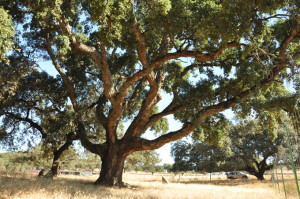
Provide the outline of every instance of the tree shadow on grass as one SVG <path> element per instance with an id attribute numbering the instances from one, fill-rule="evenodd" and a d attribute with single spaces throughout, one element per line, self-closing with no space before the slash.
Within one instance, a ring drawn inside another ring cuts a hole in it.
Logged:
<path id="1" fill-rule="evenodd" d="M 188 184 L 200 184 L 211 185 L 228 186 L 238 186 L 242 185 L 251 184 L 264 183 L 268 184 L 271 182 L 267 180 L 261 181 L 259 181 L 255 179 L 243 179 L 241 180 L 214 180 L 210 181 L 206 180 L 202 180 L 180 181 L 177 183 Z"/>
<path id="2" fill-rule="evenodd" d="M 59 177 L 54 179 L 45 178 L 41 178 L 36 176 L 30 175 L 9 175 L 0 173 L 0 195 L 7 198 L 13 198 L 22 195 L 24 196 L 32 194 L 43 194 L 50 197 L 56 195 L 69 198 L 81 197 L 82 196 L 94 198 L 104 197 L 105 198 L 110 198 L 115 190 L 108 187 L 98 186 L 94 185 L 92 179 Z"/>

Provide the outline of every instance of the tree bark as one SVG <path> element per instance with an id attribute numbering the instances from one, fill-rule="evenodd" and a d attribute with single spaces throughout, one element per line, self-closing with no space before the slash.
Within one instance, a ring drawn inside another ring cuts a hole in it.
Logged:
<path id="1" fill-rule="evenodd" d="M 264 174 L 265 170 L 261 171 L 260 171 L 254 174 L 257 178 L 257 180 L 266 180 L 264 178 Z"/>
<path id="2" fill-rule="evenodd" d="M 267 168 L 262 168 L 258 166 L 256 167 L 258 168 L 251 167 L 253 166 L 249 166 L 247 167 L 246 167 L 245 171 L 246 171 L 253 175 L 258 179 L 256 180 L 265 180 L 264 178 L 264 174 Z M 257 165 L 259 165 L 258 162 Z"/>
<path id="3" fill-rule="evenodd" d="M 103 157 L 101 157 L 102 162 L 100 174 L 99 178 L 98 178 L 94 184 L 96 185 L 113 186 L 124 186 L 122 179 L 122 177 L 124 165 L 127 155 L 121 152 L 120 153 L 120 148 L 116 146 L 114 146 L 109 148 L 109 152 L 108 150 Z"/>
<path id="4" fill-rule="evenodd" d="M 56 177 L 58 175 L 59 169 L 59 156 L 55 155 L 54 156 L 51 168 L 51 170 L 53 174 L 53 177 Z"/>
<path id="5" fill-rule="evenodd" d="M 54 178 L 55 177 L 58 175 L 59 167 L 59 159 L 65 150 L 66 151 L 69 147 L 71 144 L 72 146 L 73 140 L 77 139 L 77 138 L 72 131 L 71 133 L 68 133 L 66 137 L 66 141 L 59 149 L 54 151 L 53 153 L 54 157 L 53 158 L 53 162 L 51 168 L 51 170 Z"/>
<path id="6" fill-rule="evenodd" d="M 270 169 L 271 167 L 269 165 L 268 166 L 266 162 L 268 155 L 267 157 L 263 157 L 265 158 L 257 165 L 258 169 L 258 173 L 257 171 L 255 175 L 256 176 L 258 180 L 265 180 L 264 177 L 264 175 L 265 171 Z"/>

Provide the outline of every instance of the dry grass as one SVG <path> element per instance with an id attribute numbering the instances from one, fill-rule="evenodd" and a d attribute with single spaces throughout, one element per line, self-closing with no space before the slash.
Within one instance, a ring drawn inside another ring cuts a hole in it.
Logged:
<path id="1" fill-rule="evenodd" d="M 125 173 L 123 179 L 128 185 L 126 188 L 111 188 L 92 185 L 98 176 L 60 176 L 54 180 L 37 178 L 36 175 L 24 174 L 0 173 L 0 199 L 13 198 L 39 199 L 40 198 L 78 198 L 82 199 L 87 198 L 107 198 L 111 199 L 130 198 L 148 198 L 152 199 L 157 198 L 165 199 L 172 198 L 179 198 L 177 199 L 187 198 L 224 199 L 228 198 L 233 199 L 263 199 L 268 198 L 277 199 L 284 198 L 284 194 L 279 194 L 272 187 L 271 181 L 259 182 L 255 179 L 245 180 L 225 180 L 224 175 L 212 176 L 212 181 L 207 181 L 210 177 L 205 175 L 181 176 L 175 176 L 164 174 L 172 183 L 167 185 L 161 184 L 161 174 L 156 174 L 152 175 L 143 173 Z"/>

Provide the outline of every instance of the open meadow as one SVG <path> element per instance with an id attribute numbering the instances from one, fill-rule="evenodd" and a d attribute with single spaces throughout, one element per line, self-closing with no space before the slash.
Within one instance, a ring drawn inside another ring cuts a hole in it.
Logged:
<path id="1" fill-rule="evenodd" d="M 151 173 L 125 173 L 122 178 L 126 184 L 126 188 L 112 188 L 92 185 L 97 178 L 97 175 L 85 176 L 61 175 L 54 180 L 43 178 L 37 178 L 36 174 L 20 173 L 12 173 L 2 172 L 0 176 L 0 199 L 19 198 L 29 199 L 56 198 L 76 198 L 80 199 L 89 198 L 114 198 L 118 199 L 123 198 L 161 198 L 165 199 L 170 198 L 187 198 L 192 199 L 196 198 L 215 199 L 266 199 L 266 198 L 279 199 L 284 198 L 283 192 L 279 193 L 272 185 L 271 181 L 267 178 L 264 182 L 260 182 L 253 178 L 246 180 L 227 180 L 225 175 L 212 175 L 211 180 L 209 175 L 189 175 L 185 174 L 182 176 L 170 174 L 163 174 L 156 173 L 152 175 Z M 289 181 L 287 183 L 288 198 L 298 198 L 295 190 L 289 187 Z M 162 184 L 161 179 L 162 174 L 170 181 L 170 184 Z"/>

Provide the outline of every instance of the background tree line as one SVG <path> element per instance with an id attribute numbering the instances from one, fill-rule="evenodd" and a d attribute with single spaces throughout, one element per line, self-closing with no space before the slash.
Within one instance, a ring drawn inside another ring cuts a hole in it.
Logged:
<path id="1" fill-rule="evenodd" d="M 0 153 L 0 170 L 5 171 L 27 172 L 31 172 L 33 170 L 51 169 L 52 158 L 52 154 L 42 149 L 42 146 L 38 145 L 30 150 L 23 152 L 10 152 Z M 82 153 L 74 149 L 74 147 L 70 147 L 67 151 L 64 152 L 60 159 L 61 162 L 59 170 L 67 170 L 74 171 L 76 170 L 93 172 L 98 170 L 98 173 L 101 165 L 101 160 L 95 155 L 85 150 Z M 157 152 L 153 151 L 147 151 L 145 152 L 138 152 L 131 154 L 128 158 L 125 163 L 124 172 L 132 171 L 159 172 L 165 172 L 164 166 L 159 165 L 161 161 Z"/>
<path id="2" fill-rule="evenodd" d="M 171 170 L 175 171 L 210 172 L 246 171 L 250 174 L 255 176 L 259 180 L 264 180 L 264 173 L 272 168 L 274 164 L 282 163 L 286 168 L 291 169 L 291 164 L 288 141 L 286 131 L 288 129 L 290 136 L 293 140 L 299 138 L 299 135 L 296 129 L 294 129 L 291 121 L 285 120 L 276 130 L 276 135 L 270 132 L 268 128 L 260 125 L 260 120 L 252 120 L 239 121 L 237 124 L 232 124 L 228 125 L 226 134 L 222 142 L 217 143 L 210 143 L 197 140 L 190 143 L 183 141 L 179 141 L 172 145 L 172 152 L 171 152 L 175 162 Z M 295 141 L 293 145 L 294 158 L 298 159 L 300 154 L 299 147 L 300 142 Z"/>

